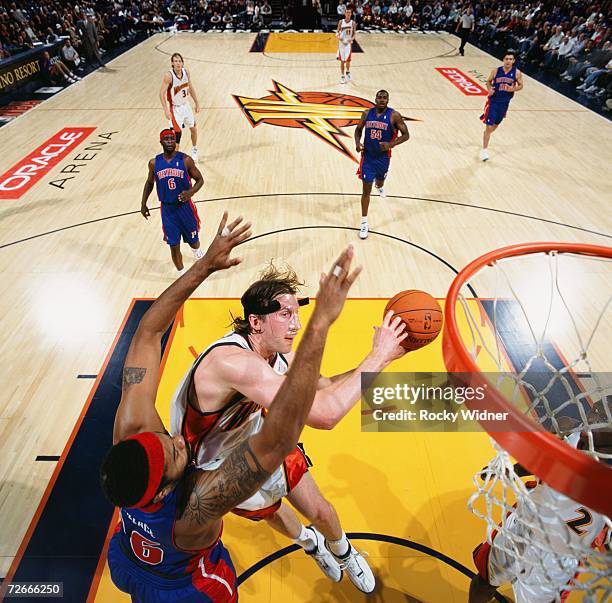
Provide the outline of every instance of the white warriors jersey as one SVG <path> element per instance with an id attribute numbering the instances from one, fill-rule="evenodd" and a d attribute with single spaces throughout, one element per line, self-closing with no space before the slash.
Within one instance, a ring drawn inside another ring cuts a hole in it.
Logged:
<path id="1" fill-rule="evenodd" d="M 167 95 L 168 101 L 175 105 L 183 105 L 188 103 L 189 89 L 189 81 L 186 69 L 182 67 L 182 73 L 180 78 L 177 77 L 173 68 L 170 72 L 172 79 L 167 91 Z"/>
<path id="2" fill-rule="evenodd" d="M 340 21 L 340 29 L 338 33 L 339 42 L 346 45 L 350 43 L 354 35 L 355 29 L 355 21 L 351 20 L 347 22 L 345 18 Z"/>
<path id="3" fill-rule="evenodd" d="M 493 539 L 489 568 L 490 584 L 500 585 L 507 581 L 512 581 L 517 601 L 544 602 L 552 601 L 574 575 L 581 561 L 580 551 L 593 546 L 610 537 L 604 517 L 540 482 L 529 493 L 529 502 L 521 501 L 520 506 L 507 517 L 505 525 Z M 568 444 L 576 447 L 581 434 L 573 434 L 565 439 Z"/>
<path id="4" fill-rule="evenodd" d="M 214 349 L 225 346 L 235 346 L 251 351 L 248 340 L 234 331 L 210 345 L 195 361 L 180 383 L 171 402 L 171 415 L 170 422 L 172 435 L 182 434 L 190 445 L 198 468 L 211 470 L 217 468 L 238 445 L 260 430 L 263 424 L 265 410 L 260 405 L 237 392 L 224 407 L 216 411 L 204 412 L 194 408 L 189 402 L 190 391 L 193 386 L 193 377 L 197 368 L 204 357 Z M 276 373 L 283 374 L 288 370 L 288 362 L 282 354 L 277 353 L 271 366 Z"/>

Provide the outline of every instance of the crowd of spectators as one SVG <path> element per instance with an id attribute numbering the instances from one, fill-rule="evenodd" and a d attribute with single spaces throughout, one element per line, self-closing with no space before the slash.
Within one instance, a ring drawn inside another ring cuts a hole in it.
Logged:
<path id="1" fill-rule="evenodd" d="M 465 31 L 466 15 L 473 13 L 473 26 L 469 30 L 471 42 L 498 55 L 511 48 L 517 51 L 519 67 L 531 75 L 542 74 L 562 85 L 571 86 L 578 92 L 610 108 L 612 93 L 612 44 L 609 22 L 609 2 L 594 2 L 575 0 L 517 2 L 513 3 L 500 1 L 450 2 L 418 0 L 351 0 L 351 7 L 359 27 L 398 31 L 419 30 L 447 31 L 459 34 Z M 343 16 L 347 7 L 346 0 L 339 0 L 336 11 L 338 17 Z"/>
<path id="2" fill-rule="evenodd" d="M 497 0 L 452 1 L 433 0 L 338 0 L 337 6 L 327 0 L 311 0 L 319 25 L 326 11 L 334 27 L 336 18 L 343 16 L 349 1 L 359 28 L 400 31 L 419 30 L 447 31 L 458 34 L 476 44 L 498 55 L 508 47 L 517 50 L 519 67 L 530 74 L 540 71 L 592 98 L 607 102 L 611 95 L 612 50 L 608 23 L 610 2 L 582 0 L 541 0 L 510 3 Z M 97 67 L 103 63 L 103 55 L 143 36 L 171 28 L 200 30 L 219 29 L 259 29 L 271 24 L 273 11 L 269 0 L 85 0 L 74 5 L 58 0 L 0 0 L 0 60 L 45 43 L 63 42 L 59 57 L 73 77 L 82 66 Z M 292 7 L 297 0 L 284 0 L 282 16 L 274 26 L 290 27 Z M 469 31 L 463 28 L 473 22 Z"/>

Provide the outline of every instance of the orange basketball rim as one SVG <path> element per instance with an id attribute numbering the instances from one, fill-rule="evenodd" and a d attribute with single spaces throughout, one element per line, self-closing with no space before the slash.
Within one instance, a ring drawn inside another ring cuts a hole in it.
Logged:
<path id="1" fill-rule="evenodd" d="M 543 428 L 540 424 L 521 412 L 506 400 L 502 393 L 494 387 L 487 387 L 486 408 L 491 411 L 508 413 L 515 427 L 512 431 L 488 433 L 492 438 L 521 464 L 555 490 L 608 517 L 612 516 L 612 468 L 573 448 Z M 509 246 L 487 253 L 474 260 L 461 270 L 452 283 L 446 299 L 443 338 L 443 353 L 447 371 L 455 373 L 469 373 L 473 375 L 473 382 L 484 384 L 485 378 L 465 344 L 458 328 L 456 308 L 462 286 L 484 268 L 495 264 L 498 260 L 539 253 L 561 253 L 612 259 L 612 247 L 550 242 L 543 242 Z"/>

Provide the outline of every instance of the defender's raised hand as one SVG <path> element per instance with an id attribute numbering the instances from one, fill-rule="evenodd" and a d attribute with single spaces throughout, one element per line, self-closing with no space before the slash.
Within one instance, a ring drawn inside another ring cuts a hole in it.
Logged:
<path id="1" fill-rule="evenodd" d="M 236 257 L 234 258 L 230 257 L 232 250 L 246 240 L 251 236 L 251 222 L 241 225 L 243 218 L 241 215 L 227 226 L 228 214 L 226 210 L 218 227 L 216 235 L 202 259 L 195 263 L 196 265 L 202 262 L 205 267 L 211 272 L 226 269 L 239 264 L 242 260 Z"/>
<path id="2" fill-rule="evenodd" d="M 317 295 L 317 301 L 312 318 L 324 321 L 329 325 L 336 320 L 342 309 L 349 290 L 359 274 L 363 266 L 359 266 L 350 272 L 354 251 L 352 245 L 349 245 L 336 260 L 327 274 L 323 273 L 320 278 L 320 286 Z"/>

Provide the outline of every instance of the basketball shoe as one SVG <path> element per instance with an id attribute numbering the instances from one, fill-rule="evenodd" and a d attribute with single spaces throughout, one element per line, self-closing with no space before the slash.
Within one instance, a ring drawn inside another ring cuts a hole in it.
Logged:
<path id="1" fill-rule="evenodd" d="M 360 233 L 359 235 L 361 239 L 366 239 L 368 236 L 368 223 L 367 219 L 362 219 L 360 229 Z"/>
<path id="2" fill-rule="evenodd" d="M 344 74 L 342 74 L 340 79 L 340 83 L 342 84 L 346 83 L 346 79 Z"/>
<path id="3" fill-rule="evenodd" d="M 305 553 L 313 558 L 323 573 L 333 582 L 340 582 L 342 578 L 343 573 L 339 563 L 331 552 L 326 548 L 324 536 L 313 526 L 309 526 L 305 529 L 310 531 L 316 543 L 316 548 L 311 551 L 305 550 Z"/>
<path id="4" fill-rule="evenodd" d="M 346 73 L 346 80 L 350 82 L 352 80 L 351 75 L 351 74 L 348 70 Z"/>
<path id="5" fill-rule="evenodd" d="M 375 185 L 375 187 L 378 192 L 380 197 L 382 198 L 386 198 L 386 194 L 384 190 L 384 187 L 379 187 Z"/>
<path id="6" fill-rule="evenodd" d="M 341 570 L 345 570 L 354 586 L 364 593 L 368 594 L 373 592 L 376 585 L 376 581 L 373 573 L 363 555 L 354 548 L 349 541 L 349 549 L 344 556 L 333 555 L 339 561 Z"/>
<path id="7" fill-rule="evenodd" d="M 480 154 L 480 159 L 483 161 L 487 161 L 489 158 L 489 154 L 487 149 L 481 149 Z"/>
<path id="8" fill-rule="evenodd" d="M 191 156 L 194 162 L 198 163 L 198 151 L 196 147 L 193 147 L 191 151 Z"/>

